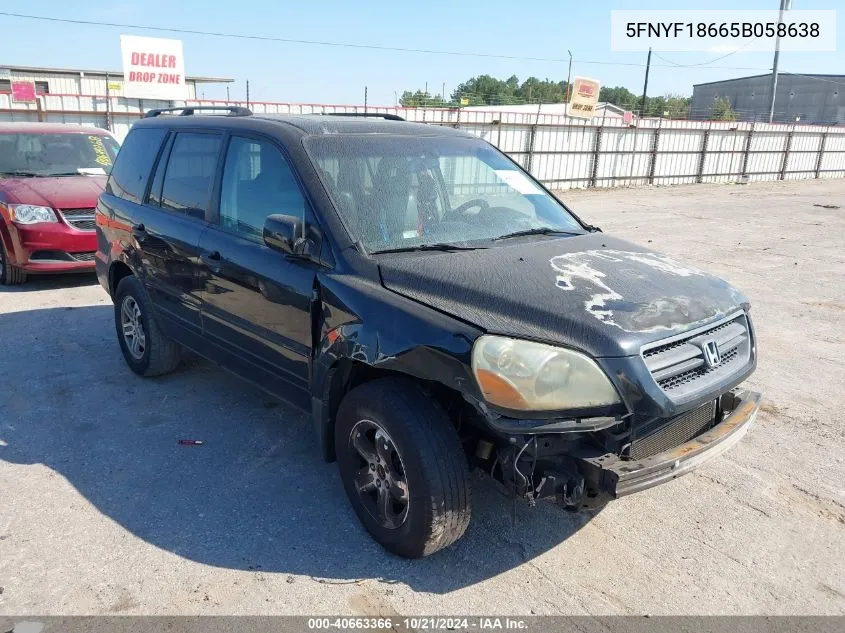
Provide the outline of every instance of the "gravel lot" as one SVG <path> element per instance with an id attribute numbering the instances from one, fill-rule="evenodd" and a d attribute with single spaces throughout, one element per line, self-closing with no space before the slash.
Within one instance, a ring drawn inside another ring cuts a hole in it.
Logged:
<path id="1" fill-rule="evenodd" d="M 205 361 L 193 358 L 174 374 L 160 379 L 139 379 L 125 366 L 116 342 L 110 301 L 92 276 L 36 278 L 25 286 L 0 291 L 0 614 L 505 614 L 845 614 L 845 432 L 841 418 L 845 397 L 845 180 L 572 192 L 561 194 L 583 217 L 610 232 L 650 246 L 727 278 L 751 297 L 760 347 L 759 369 L 749 383 L 767 396 L 756 426 L 734 450 L 675 482 L 615 502 L 593 516 L 570 515 L 551 505 L 513 507 L 482 476 L 474 476 L 474 519 L 466 536 L 452 548 L 424 561 L 406 561 L 387 554 L 360 528 L 346 500 L 335 467 L 319 460 L 309 420 Z M 179 438 L 203 439 L 203 447 L 178 446 Z"/>

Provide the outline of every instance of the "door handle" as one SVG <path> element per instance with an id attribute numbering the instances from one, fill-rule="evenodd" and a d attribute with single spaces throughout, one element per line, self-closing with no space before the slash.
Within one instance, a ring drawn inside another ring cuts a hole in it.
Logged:
<path id="1" fill-rule="evenodd" d="M 146 231 L 145 227 L 143 223 L 132 226 L 132 234 L 135 239 L 140 242 L 144 241 L 148 235 Z"/>
<path id="2" fill-rule="evenodd" d="M 203 253 L 200 255 L 200 259 L 206 267 L 215 273 L 220 272 L 221 256 L 219 252 L 215 250 L 207 253 Z"/>

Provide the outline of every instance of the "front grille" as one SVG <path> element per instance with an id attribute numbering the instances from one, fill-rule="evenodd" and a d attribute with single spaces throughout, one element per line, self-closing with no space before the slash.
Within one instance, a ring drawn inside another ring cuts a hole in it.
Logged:
<path id="1" fill-rule="evenodd" d="M 630 444 L 629 455 L 630 459 L 643 459 L 677 447 L 711 428 L 715 421 L 716 403 L 713 401 L 705 405 L 675 418 L 657 430 L 642 438 L 636 439 Z"/>
<path id="2" fill-rule="evenodd" d="M 750 359 L 751 349 L 751 335 L 745 313 L 730 318 L 716 325 L 697 330 L 643 349 L 642 356 L 655 381 L 670 398 L 678 400 L 704 390 L 742 369 Z M 709 359 L 706 350 L 708 344 L 715 344 L 718 354 L 718 362 L 712 362 L 712 355 Z"/>
<path id="3" fill-rule="evenodd" d="M 75 260 L 83 262 L 89 262 L 94 261 L 95 257 L 95 250 L 90 252 L 84 252 L 72 253 L 71 255 Z"/>
<path id="4" fill-rule="evenodd" d="M 60 212 L 64 218 L 70 225 L 79 230 L 92 231 L 96 229 L 95 212 L 95 208 L 78 208 L 74 209 L 62 209 Z"/>

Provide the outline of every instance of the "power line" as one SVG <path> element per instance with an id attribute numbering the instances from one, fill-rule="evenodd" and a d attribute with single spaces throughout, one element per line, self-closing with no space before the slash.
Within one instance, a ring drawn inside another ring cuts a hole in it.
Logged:
<path id="1" fill-rule="evenodd" d="M 702 67 L 723 59 L 742 51 L 755 42 L 759 37 L 751 40 L 743 46 L 726 54 L 704 62 L 689 64 L 682 64 L 676 63 L 656 53 L 654 55 L 675 67 L 689 68 Z M 718 68 L 725 68 L 723 67 L 715 67 Z"/>
<path id="2" fill-rule="evenodd" d="M 385 51 L 471 57 L 481 58 L 564 63 L 569 63 L 569 59 L 519 56 L 462 51 L 397 47 L 368 44 L 301 39 L 233 33 L 143 25 L 32 15 L 1 11 L 0 15 L 8 17 L 59 23 L 161 32 L 275 42 Z M 643 67 L 643 63 L 627 62 L 614 62 L 573 58 L 579 64 Z M 757 67 L 718 67 L 727 70 L 769 70 Z M 658 66 L 671 67 L 662 64 Z"/>

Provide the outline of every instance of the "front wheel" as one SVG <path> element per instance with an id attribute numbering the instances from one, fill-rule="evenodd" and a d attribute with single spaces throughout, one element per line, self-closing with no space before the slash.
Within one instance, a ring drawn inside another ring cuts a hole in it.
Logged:
<path id="1" fill-rule="evenodd" d="M 25 283 L 27 276 L 26 271 L 18 267 L 12 265 L 9 259 L 1 236 L 0 238 L 0 285 L 15 285 Z"/>
<path id="2" fill-rule="evenodd" d="M 466 459 L 455 429 L 441 407 L 417 384 L 401 378 L 384 378 L 361 385 L 348 393 L 340 405 L 335 426 L 335 446 L 341 477 L 348 497 L 359 519 L 374 539 L 391 552 L 410 558 L 427 556 L 455 542 L 464 534 L 471 518 L 471 492 Z"/>

